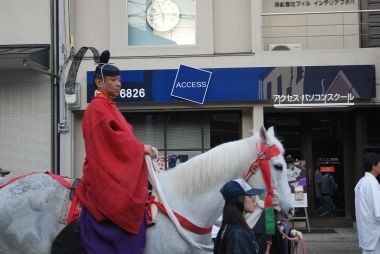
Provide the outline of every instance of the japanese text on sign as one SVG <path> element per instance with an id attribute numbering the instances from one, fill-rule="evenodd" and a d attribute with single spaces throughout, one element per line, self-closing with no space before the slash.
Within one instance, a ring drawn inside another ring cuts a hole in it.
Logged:
<path id="1" fill-rule="evenodd" d="M 351 5 L 355 4 L 355 0 L 299 0 L 297 1 L 275 1 L 274 3 L 274 7 L 294 7 L 313 6 L 336 6 L 341 5 L 339 6 L 346 5 Z"/>
<path id="2" fill-rule="evenodd" d="M 318 102 L 322 102 L 326 103 L 331 102 L 345 102 L 349 103 L 353 101 L 355 97 L 350 93 L 346 95 L 342 95 L 337 93 L 333 94 L 310 94 L 296 95 L 298 94 L 292 95 L 273 95 L 274 99 L 274 103 L 280 104 L 283 103 L 299 103 Z"/>

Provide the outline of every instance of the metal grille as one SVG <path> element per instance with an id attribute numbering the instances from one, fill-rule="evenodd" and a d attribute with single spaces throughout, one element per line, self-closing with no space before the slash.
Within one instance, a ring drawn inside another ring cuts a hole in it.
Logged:
<path id="1" fill-rule="evenodd" d="M 34 72 L 25 70 L 0 70 L 0 166 L 11 170 L 11 176 L 17 175 L 31 171 L 42 171 L 50 169 L 51 163 L 51 90 L 51 82 L 48 76 Z"/>
<path id="2" fill-rule="evenodd" d="M 369 47 L 379 47 L 380 45 L 380 12 L 376 12 L 378 13 L 370 13 L 369 16 Z"/>

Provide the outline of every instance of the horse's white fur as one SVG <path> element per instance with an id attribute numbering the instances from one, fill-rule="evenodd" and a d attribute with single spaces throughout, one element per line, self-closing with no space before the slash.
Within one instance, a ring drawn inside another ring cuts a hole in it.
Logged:
<path id="1" fill-rule="evenodd" d="M 206 153 L 201 154 L 184 163 L 178 165 L 176 168 L 179 172 L 173 178 L 174 183 L 176 190 L 182 193 L 200 193 L 219 182 L 222 179 L 231 178 L 235 172 L 231 171 L 231 168 L 236 168 L 243 169 L 247 168 L 257 152 L 255 145 L 260 142 L 260 137 L 258 131 L 251 137 L 246 139 L 230 142 L 220 146 L 218 146 Z M 269 145 L 276 145 L 283 154 L 284 149 L 281 143 L 274 137 L 273 128 L 269 128 L 266 143 Z"/>
<path id="2" fill-rule="evenodd" d="M 242 177 L 242 173 L 257 156 L 257 146 L 261 141 L 265 142 L 267 146 L 276 145 L 283 154 L 283 147 L 274 135 L 272 127 L 265 132 L 262 138 L 257 132 L 252 137 L 237 141 L 231 142 L 221 145 L 178 166 L 173 170 L 163 172 L 158 175 L 159 180 L 163 188 L 172 209 L 176 211 L 197 225 L 203 227 L 211 226 L 215 222 L 222 212 L 224 202 L 219 191 L 223 184 L 229 180 Z M 159 213 L 156 225 L 149 231 L 146 249 L 144 253 L 204 253 L 189 246 L 182 240 L 171 223 L 168 218 Z M 293 206 L 286 171 L 286 165 L 282 153 L 268 161 L 271 167 L 272 179 L 275 194 L 281 202 L 282 210 L 288 212 Z M 257 188 L 265 188 L 265 187 L 260 169 L 249 181 L 251 185 Z M 210 235 L 205 235 L 201 236 L 190 233 L 195 241 L 202 244 L 210 244 Z M 277 170 L 272 166 L 276 164 L 282 166 L 284 170 Z"/>
<path id="3" fill-rule="evenodd" d="M 221 145 L 180 165 L 176 168 L 168 171 L 161 172 L 158 177 L 172 209 L 176 211 L 197 225 L 203 227 L 210 226 L 214 223 L 221 213 L 224 202 L 219 191 L 222 185 L 229 180 L 242 177 L 242 172 L 257 156 L 257 143 L 260 139 L 257 133 L 252 137 Z M 36 253 L 41 254 L 50 253 L 50 247 L 53 237 L 57 235 L 62 228 L 55 219 L 63 200 L 64 192 L 58 183 L 47 175 L 43 177 L 32 175 L 9 185 L 0 191 L 0 253 L 13 254 Z M 156 225 L 148 229 L 146 249 L 143 253 L 192 253 L 205 253 L 191 247 L 181 239 L 171 222 L 159 212 Z M 283 156 L 279 155 L 270 160 L 273 184 L 284 211 L 288 211 L 292 206 L 290 191 L 287 181 L 286 166 Z M 283 147 L 274 136 L 273 130 L 269 129 L 264 135 L 264 141 L 269 145 L 276 144 L 283 152 Z M 260 170 L 249 181 L 252 186 L 260 188 L 265 187 Z M 197 243 L 210 244 L 210 235 L 197 235 L 190 233 Z M 281 171 L 272 168 L 274 164 L 281 164 L 285 168 Z M 27 186 L 23 186 L 22 182 L 26 185 L 37 183 L 37 187 L 33 189 Z M 36 206 L 36 197 L 44 197 L 39 199 Z"/>
<path id="4" fill-rule="evenodd" d="M 258 137 L 252 137 L 247 139 L 231 142 L 214 148 L 206 153 L 201 154 L 184 163 L 178 165 L 176 168 L 179 172 L 173 178 L 175 189 L 176 190 L 182 193 L 200 193 L 224 179 L 230 179 L 237 174 L 230 169 L 235 168 L 243 169 L 247 168 L 251 160 L 253 153 L 255 153 L 255 144 Z"/>

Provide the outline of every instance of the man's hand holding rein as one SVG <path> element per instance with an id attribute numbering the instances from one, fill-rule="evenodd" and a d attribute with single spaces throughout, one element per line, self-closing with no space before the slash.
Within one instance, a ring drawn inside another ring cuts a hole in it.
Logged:
<path id="1" fill-rule="evenodd" d="M 145 154 L 147 154 L 154 158 L 155 159 L 159 158 L 158 157 L 158 152 L 157 148 L 153 147 L 154 146 L 144 144 L 144 150 Z"/>

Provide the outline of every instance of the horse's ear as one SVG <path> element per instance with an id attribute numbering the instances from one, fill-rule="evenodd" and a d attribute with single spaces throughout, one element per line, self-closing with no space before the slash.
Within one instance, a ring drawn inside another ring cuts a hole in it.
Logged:
<path id="1" fill-rule="evenodd" d="M 263 143 L 266 143 L 267 139 L 267 133 L 264 127 L 262 126 L 260 129 L 260 136 Z"/>
<path id="2" fill-rule="evenodd" d="M 271 136 L 275 136 L 274 129 L 274 127 L 272 126 L 268 128 L 267 133 L 267 134 Z"/>

